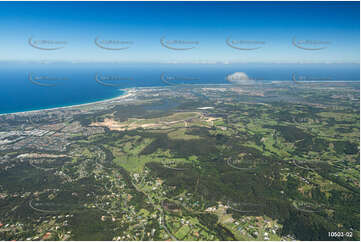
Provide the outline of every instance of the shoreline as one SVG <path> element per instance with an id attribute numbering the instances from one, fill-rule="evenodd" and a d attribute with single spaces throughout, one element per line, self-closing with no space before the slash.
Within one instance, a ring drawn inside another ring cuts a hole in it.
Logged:
<path id="1" fill-rule="evenodd" d="M 133 93 L 129 93 L 130 90 L 134 88 L 127 88 L 125 89 L 119 89 L 119 91 L 121 91 L 125 92 L 115 97 L 110 98 L 96 101 L 79 104 L 70 105 L 62 106 L 57 107 L 40 109 L 23 111 L 14 112 L 6 113 L 1 113 L 0 116 L 11 115 L 17 115 L 33 113 L 47 111 L 53 111 L 61 109 L 68 109 L 77 108 L 89 105 L 94 105 L 103 103 L 108 102 L 114 101 L 119 99 L 126 98 L 133 95 L 131 94 Z"/>
<path id="2" fill-rule="evenodd" d="M 45 111 L 53 111 L 61 109 L 70 109 L 77 108 L 89 105 L 95 105 L 107 102 L 110 102 L 129 97 L 133 95 L 139 89 L 165 88 L 174 87 L 180 85 L 170 85 L 168 86 L 160 86 L 138 87 L 134 87 L 122 89 L 119 89 L 119 91 L 123 91 L 124 93 L 114 97 L 101 100 L 90 102 L 79 104 L 69 105 L 50 108 L 39 109 L 33 110 L 21 111 L 6 113 L 0 113 L 0 118 L 1 116 L 10 115 L 20 115 L 24 114 L 40 112 Z M 230 83 L 221 83 L 217 84 L 213 83 L 214 84 L 192 84 L 190 85 L 199 86 L 232 86 L 232 84 Z M 327 84 L 338 83 L 360 83 L 360 81 L 356 81 L 350 80 L 352 81 L 333 81 L 327 82 Z M 270 81 L 270 83 L 263 83 L 266 84 L 276 84 L 288 82 L 286 83 L 291 83 L 293 82 L 288 80 L 286 81 Z M 323 82 L 315 81 L 311 83 L 321 83 Z M 238 86 L 240 85 L 235 85 Z"/>
<path id="3" fill-rule="evenodd" d="M 173 86 L 152 86 L 150 87 L 136 87 L 121 89 L 119 89 L 119 91 L 123 91 L 124 93 L 115 97 L 86 103 L 70 105 L 56 107 L 50 108 L 39 109 L 33 110 L 21 111 L 6 113 L 0 113 L 0 118 L 1 116 L 10 115 L 20 115 L 24 114 L 40 112 L 45 111 L 53 111 L 61 109 L 69 109 L 81 107 L 89 105 L 99 104 L 101 103 L 114 101 L 119 99 L 126 98 L 132 95 L 132 93 L 128 93 L 131 91 L 135 93 L 137 89 L 145 89 L 158 88 L 171 87 L 175 87 Z M 207 84 L 210 85 L 232 85 L 230 84 Z M 208 85 L 206 84 L 192 84 L 195 85 Z"/>

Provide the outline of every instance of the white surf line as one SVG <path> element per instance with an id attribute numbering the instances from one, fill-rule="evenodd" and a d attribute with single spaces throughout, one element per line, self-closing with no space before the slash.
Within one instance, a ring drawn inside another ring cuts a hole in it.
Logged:
<path id="1" fill-rule="evenodd" d="M 124 89 L 119 89 L 119 90 L 124 92 L 124 93 L 112 98 L 105 99 L 96 101 L 79 104 L 70 105 L 51 108 L 38 109 L 34 110 L 22 111 L 6 113 L 1 113 L 0 116 L 11 115 L 21 115 L 25 114 L 34 113 L 45 111 L 55 111 L 65 109 L 71 109 L 69 110 L 80 108 L 80 107 L 96 105 L 106 103 L 111 103 L 115 102 L 120 101 L 123 99 L 131 97 L 135 95 L 134 90 Z M 131 93 L 128 92 L 131 91 Z"/>

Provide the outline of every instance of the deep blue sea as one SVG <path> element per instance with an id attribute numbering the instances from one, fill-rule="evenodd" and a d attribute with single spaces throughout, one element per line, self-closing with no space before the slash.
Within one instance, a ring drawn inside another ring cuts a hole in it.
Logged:
<path id="1" fill-rule="evenodd" d="M 0 113 L 8 113 L 51 108 L 93 102 L 118 96 L 123 93 L 120 89 L 135 87 L 165 86 L 171 84 L 189 83 L 194 84 L 216 84 L 229 83 L 225 77 L 235 72 L 244 72 L 252 79 L 263 81 L 290 81 L 293 72 L 303 80 L 349 80 L 356 81 L 360 80 L 360 70 L 358 64 L 232 64 L 116 64 L 72 64 L 68 63 L 46 64 L 27 64 L 1 63 L 0 68 Z"/>

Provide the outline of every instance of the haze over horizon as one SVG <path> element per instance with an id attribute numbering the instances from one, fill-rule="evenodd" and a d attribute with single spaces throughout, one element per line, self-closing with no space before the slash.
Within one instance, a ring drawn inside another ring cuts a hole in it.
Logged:
<path id="1" fill-rule="evenodd" d="M 359 2 L 229 2 L 225 3 L 217 2 L 208 3 L 204 2 L 156 2 L 152 3 L 138 2 L 107 3 L 93 2 L 84 5 L 80 3 L 68 2 L 43 3 L 37 2 L 25 3 L 21 2 L 11 3 L 1 2 L 0 7 L 0 20 L 3 24 L 1 30 L 0 61 L 34 62 L 81 62 L 178 63 L 294 63 L 360 63 Z M 54 42 L 53 45 L 60 49 L 46 51 L 32 46 L 43 41 Z M 123 47 L 119 50 L 106 49 L 108 47 Z M 177 51 L 178 47 L 187 49 Z"/>

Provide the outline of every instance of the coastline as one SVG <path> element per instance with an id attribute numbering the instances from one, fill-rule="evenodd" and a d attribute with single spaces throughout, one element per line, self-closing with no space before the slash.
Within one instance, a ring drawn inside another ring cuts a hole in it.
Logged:
<path id="1" fill-rule="evenodd" d="M 170 87 L 180 86 L 182 85 L 174 85 L 164 86 L 159 86 L 137 87 L 123 88 L 118 90 L 123 92 L 123 93 L 115 97 L 84 103 L 71 105 L 62 106 L 49 108 L 43 108 L 32 110 L 20 111 L 5 113 L 0 113 L 0 117 L 8 115 L 22 115 L 32 113 L 42 112 L 53 111 L 64 109 L 73 109 L 86 106 L 93 105 L 97 105 L 102 103 L 111 102 L 127 98 L 132 96 L 140 89 L 164 88 Z M 234 84 L 228 83 L 217 83 L 207 84 L 204 83 L 200 84 L 190 84 L 193 86 L 231 86 Z M 326 82 L 326 84 L 339 83 L 360 83 L 360 81 L 356 81 L 350 80 L 352 81 L 332 81 Z M 289 83 L 293 82 L 288 80 L 286 81 L 271 81 L 268 83 L 263 84 L 270 84 Z M 311 83 L 321 83 L 323 82 L 315 81 Z"/>
<path id="2" fill-rule="evenodd" d="M 33 113 L 47 111 L 55 111 L 61 109 L 70 109 L 82 107 L 90 105 L 95 105 L 107 102 L 110 102 L 118 100 L 132 96 L 136 89 L 132 88 L 127 88 L 125 89 L 120 89 L 118 90 L 123 92 L 123 93 L 115 97 L 105 99 L 96 101 L 79 104 L 70 105 L 57 107 L 40 109 L 23 111 L 14 112 L 6 113 L 1 113 L 0 116 L 11 115 L 19 115 Z M 129 90 L 133 89 L 132 90 L 132 91 Z"/>
<path id="3" fill-rule="evenodd" d="M 12 115 L 20 115 L 39 112 L 48 111 L 53 111 L 61 109 L 69 109 L 82 107 L 90 105 L 95 105 L 107 102 L 110 102 L 126 98 L 133 95 L 137 90 L 138 89 L 160 88 L 162 88 L 167 87 L 167 86 L 150 86 L 152 87 L 134 87 L 122 89 L 119 89 L 119 91 L 123 91 L 123 93 L 115 97 L 105 99 L 96 101 L 79 104 L 69 105 L 56 107 L 40 109 L 21 111 L 12 112 L 8 113 L 0 113 L 0 118 L 1 116 Z M 230 84 L 209 84 L 207 85 L 232 85 Z M 207 84 L 192 84 L 193 85 L 197 85 L 202 86 Z M 169 87 L 172 87 L 173 85 L 172 86 L 168 86 Z"/>

